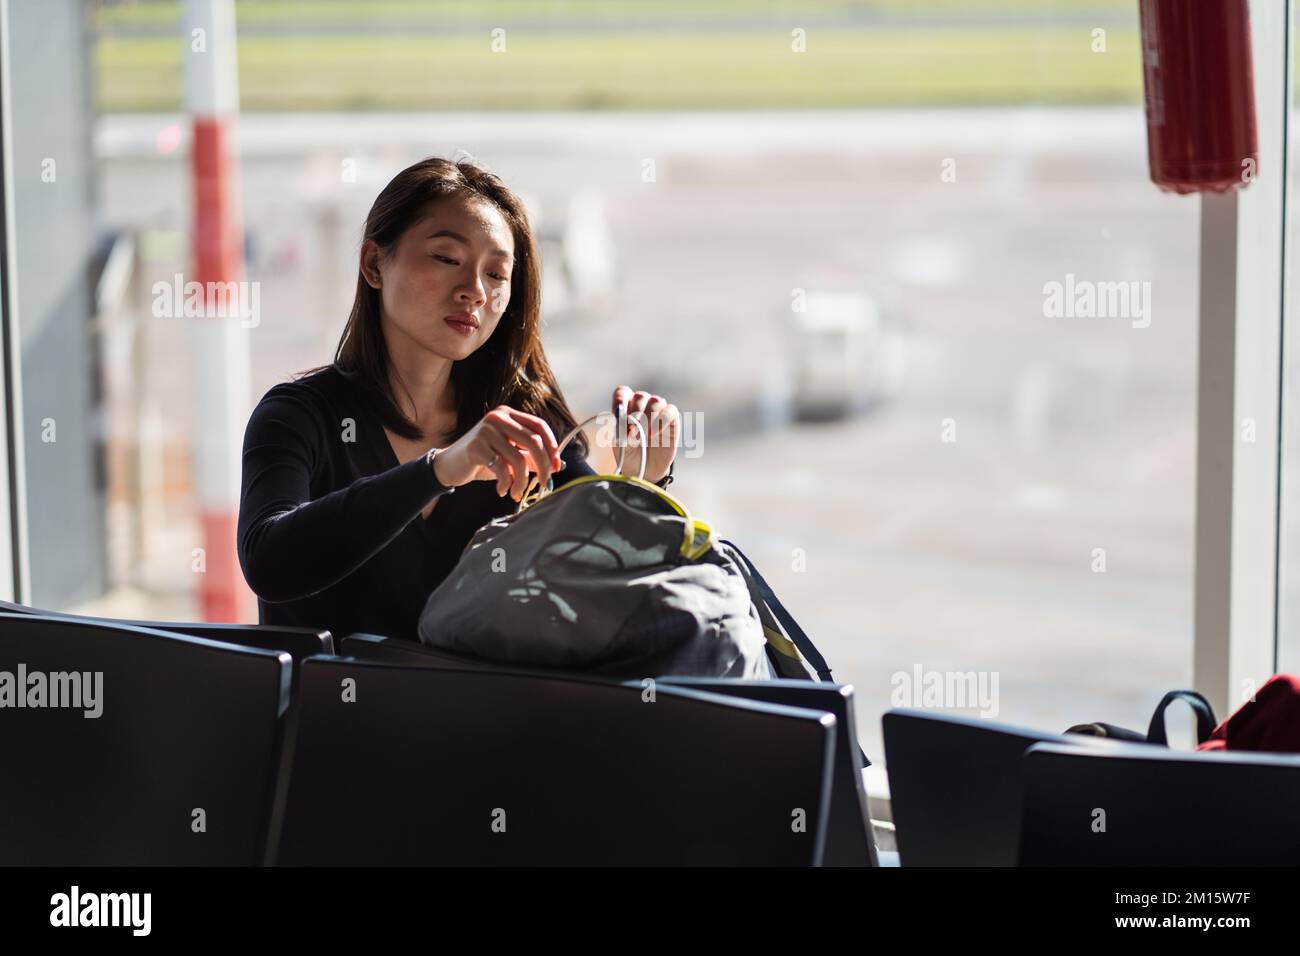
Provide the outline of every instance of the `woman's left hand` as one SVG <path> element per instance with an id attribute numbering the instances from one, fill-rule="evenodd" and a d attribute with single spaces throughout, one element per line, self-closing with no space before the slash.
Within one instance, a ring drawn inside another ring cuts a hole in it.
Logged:
<path id="1" fill-rule="evenodd" d="M 617 417 L 620 406 L 625 406 L 625 413 L 629 418 L 635 415 L 645 429 L 648 443 L 644 480 L 657 483 L 668 474 L 675 457 L 680 428 L 680 414 L 676 406 L 669 403 L 661 396 L 643 391 L 637 391 L 626 385 L 620 385 L 614 391 L 611 410 Z M 635 472 L 639 456 L 640 438 L 638 430 L 629 422 L 627 426 L 629 451 L 624 466 L 625 472 L 630 466 Z"/>

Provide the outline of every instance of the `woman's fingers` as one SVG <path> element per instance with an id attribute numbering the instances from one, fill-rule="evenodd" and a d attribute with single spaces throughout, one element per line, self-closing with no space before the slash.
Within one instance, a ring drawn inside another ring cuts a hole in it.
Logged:
<path id="1" fill-rule="evenodd" d="M 553 472 L 563 465 L 558 450 L 558 445 L 548 423 L 538 417 L 502 406 L 484 418 L 491 426 L 488 430 L 494 437 L 492 449 L 504 455 L 511 465 L 511 474 L 504 484 L 516 500 L 521 500 L 528 489 L 530 471 L 537 472 L 539 484 L 544 485 L 549 481 Z M 499 495 L 503 485 L 498 482 Z M 509 453 L 503 452 L 502 448 L 509 448 Z"/>
<path id="2" fill-rule="evenodd" d="M 518 411 L 507 406 L 500 406 L 487 416 L 493 425 L 515 443 L 530 449 L 534 447 L 533 437 L 540 439 L 540 446 L 536 446 L 539 454 L 539 464 L 550 463 L 552 470 L 558 468 L 560 461 L 558 443 L 548 423 L 540 417 Z"/>
<path id="3" fill-rule="evenodd" d="M 636 427 L 629 420 L 637 410 L 636 397 L 640 393 L 625 385 L 615 387 L 611 402 L 611 410 L 616 420 L 616 433 L 621 428 L 622 434 L 616 441 L 616 445 L 630 444 L 637 432 Z"/>
<path id="4" fill-rule="evenodd" d="M 622 384 L 614 390 L 612 405 L 616 417 L 621 408 L 627 419 L 635 418 L 644 430 L 644 437 L 632 422 L 627 420 L 625 440 L 631 447 L 639 449 L 642 439 L 647 447 L 646 476 L 666 474 L 673 461 L 680 427 L 680 411 L 662 396 L 642 390 L 636 390 Z"/>
<path id="5" fill-rule="evenodd" d="M 521 452 L 502 435 L 490 430 L 484 432 L 484 440 L 487 446 L 487 456 L 490 462 L 487 466 L 496 478 L 497 495 L 503 495 L 514 487 L 518 473 L 527 473 L 527 465 Z"/>
<path id="6" fill-rule="evenodd" d="M 651 422 L 650 436 L 652 446 L 657 447 L 669 446 L 675 448 L 680 419 L 680 413 L 677 407 L 658 395 L 652 395 L 646 407 L 646 413 Z"/>
<path id="7" fill-rule="evenodd" d="M 620 385 L 613 391 L 612 410 L 617 416 L 621 405 L 628 419 L 636 415 L 645 432 L 646 443 L 653 448 L 668 442 L 675 445 L 675 429 L 679 414 L 675 406 L 659 395 L 642 390 L 635 390 L 625 385 Z M 625 438 L 636 444 L 640 434 L 634 425 L 628 423 Z"/>
<path id="8" fill-rule="evenodd" d="M 635 391 L 628 386 L 621 385 L 615 388 L 612 399 L 611 408 L 615 415 L 618 415 L 620 406 L 628 406 Z"/>
<path id="9" fill-rule="evenodd" d="M 619 385 L 614 392 L 611 409 L 617 417 L 621 406 L 624 413 L 629 417 L 643 410 L 650 396 L 648 392 L 634 390 L 625 385 Z"/>
<path id="10" fill-rule="evenodd" d="M 549 481 L 552 473 L 558 467 L 556 463 L 559 457 L 554 448 L 552 436 L 552 447 L 548 449 L 546 435 L 524 428 L 508 438 L 525 452 L 531 463 L 531 470 L 537 472 L 539 485 L 544 485 Z M 522 499 L 530 476 L 526 473 L 517 476 L 518 481 L 515 487 L 516 497 Z"/>
<path id="11" fill-rule="evenodd" d="M 629 404 L 628 415 L 644 414 L 645 410 L 650 398 L 650 393 L 638 390 L 634 392 L 631 400 Z"/>
<path id="12" fill-rule="evenodd" d="M 525 447 L 530 454 L 538 476 L 538 484 L 544 486 L 549 481 L 554 467 L 555 456 L 548 453 L 541 435 L 534 433 L 528 437 L 528 443 Z M 517 487 L 518 496 L 521 500 L 527 489 L 529 477 L 526 472 L 522 477 L 521 483 Z"/>

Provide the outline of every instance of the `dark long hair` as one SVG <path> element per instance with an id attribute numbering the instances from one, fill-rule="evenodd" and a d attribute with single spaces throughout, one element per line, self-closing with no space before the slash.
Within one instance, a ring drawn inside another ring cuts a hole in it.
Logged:
<path id="1" fill-rule="evenodd" d="M 365 221 L 363 239 L 373 240 L 387 257 L 403 233 L 424 215 L 430 205 L 446 198 L 471 195 L 493 203 L 512 230 L 515 248 L 509 301 L 490 337 L 467 358 L 453 363 L 450 377 L 457 403 L 457 422 L 453 441 L 462 437 L 491 409 L 501 404 L 546 420 L 559 442 L 578 423 L 562 394 L 544 351 L 540 334 L 541 271 L 536 244 L 523 202 L 499 177 L 473 163 L 429 157 L 400 171 L 378 195 Z M 390 361 L 381 326 L 379 291 L 369 286 L 359 268 L 355 298 L 331 366 L 372 397 L 385 427 L 409 440 L 419 440 L 423 433 L 395 402 L 388 373 Z M 589 449 L 581 432 L 571 442 L 584 457 Z M 323 366 L 300 373 L 299 378 L 331 367 Z"/>

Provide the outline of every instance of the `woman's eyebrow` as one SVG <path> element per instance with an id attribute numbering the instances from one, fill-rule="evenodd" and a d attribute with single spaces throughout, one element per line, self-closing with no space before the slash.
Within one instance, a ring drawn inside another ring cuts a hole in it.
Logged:
<path id="1" fill-rule="evenodd" d="M 459 233 L 449 229 L 443 229 L 429 235 L 426 239 L 445 237 L 453 239 L 467 246 L 472 245 L 466 237 Z M 503 249 L 495 249 L 492 253 L 497 256 L 513 259 L 510 253 Z"/>

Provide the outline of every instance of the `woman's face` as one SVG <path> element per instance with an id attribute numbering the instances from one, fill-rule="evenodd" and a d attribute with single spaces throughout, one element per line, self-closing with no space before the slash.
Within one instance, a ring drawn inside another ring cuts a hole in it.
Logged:
<path id="1" fill-rule="evenodd" d="M 383 328 L 390 350 L 422 349 L 453 361 L 465 359 L 490 338 L 509 301 L 514 249 L 513 236 L 504 217 L 492 203 L 472 197 L 442 199 L 402 235 L 386 260 L 370 239 L 362 246 L 361 265 L 367 282 L 380 291 Z M 457 316 L 462 322 L 448 321 Z"/>

